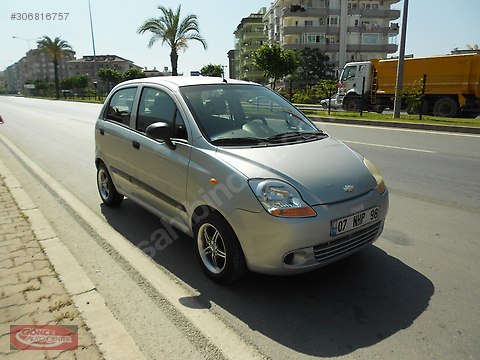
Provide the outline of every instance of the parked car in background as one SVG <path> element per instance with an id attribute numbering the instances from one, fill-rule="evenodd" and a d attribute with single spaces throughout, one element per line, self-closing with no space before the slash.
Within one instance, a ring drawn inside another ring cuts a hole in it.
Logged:
<path id="1" fill-rule="evenodd" d="M 193 237 L 202 269 L 213 280 L 223 284 L 239 280 L 248 270 L 268 274 L 292 274 L 310 271 L 343 258 L 374 242 L 382 233 L 388 208 L 388 192 L 381 174 L 373 164 L 357 152 L 319 129 L 289 102 L 266 87 L 248 82 L 205 77 L 159 77 L 127 81 L 116 86 L 108 96 L 95 126 L 97 184 L 101 199 L 108 206 L 118 206 L 126 197 Z"/>
<path id="2" fill-rule="evenodd" d="M 337 95 L 335 94 L 329 99 L 327 98 L 320 101 L 320 105 L 324 108 L 322 109 L 328 109 L 329 105 L 329 101 L 330 100 L 330 108 L 332 109 L 336 109 L 341 108 L 341 104 L 340 106 L 337 102 Z"/>

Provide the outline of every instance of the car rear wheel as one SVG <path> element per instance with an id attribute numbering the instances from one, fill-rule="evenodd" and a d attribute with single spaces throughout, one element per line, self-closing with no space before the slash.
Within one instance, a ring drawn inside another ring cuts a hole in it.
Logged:
<path id="1" fill-rule="evenodd" d="M 119 206 L 123 200 L 124 196 L 118 193 L 105 164 L 99 163 L 97 170 L 97 185 L 101 199 L 105 205 L 113 207 Z"/>
<path id="2" fill-rule="evenodd" d="M 200 261 L 203 271 L 214 281 L 221 284 L 229 284 L 241 278 L 247 273 L 247 269 L 242 249 L 238 240 L 233 230 L 226 220 L 220 214 L 213 212 L 206 219 L 201 221 L 195 228 L 195 237 Z"/>

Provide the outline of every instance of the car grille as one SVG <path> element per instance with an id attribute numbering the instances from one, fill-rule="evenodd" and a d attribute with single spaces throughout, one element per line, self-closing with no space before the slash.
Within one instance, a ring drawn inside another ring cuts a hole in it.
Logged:
<path id="1" fill-rule="evenodd" d="M 340 256 L 345 255 L 358 249 L 365 245 L 374 241 L 380 226 L 380 222 L 375 223 L 375 224 L 343 237 L 320 245 L 314 246 L 315 259 L 320 262 L 326 262 Z"/>

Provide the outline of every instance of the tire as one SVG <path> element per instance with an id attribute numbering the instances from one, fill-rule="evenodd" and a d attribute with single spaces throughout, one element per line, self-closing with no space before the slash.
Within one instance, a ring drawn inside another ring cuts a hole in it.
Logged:
<path id="1" fill-rule="evenodd" d="M 241 278 L 246 275 L 247 271 L 244 255 L 237 237 L 228 222 L 218 213 L 212 212 L 208 217 L 195 226 L 194 238 L 196 242 L 200 263 L 203 270 L 207 276 L 217 283 L 225 285 L 233 282 Z"/>
<path id="2" fill-rule="evenodd" d="M 104 204 L 110 207 L 116 207 L 120 205 L 124 198 L 124 196 L 117 191 L 110 175 L 105 164 L 104 163 L 100 163 L 97 168 L 97 185 L 100 196 Z"/>
<path id="3" fill-rule="evenodd" d="M 425 100 L 423 100 L 421 104 L 413 105 L 413 104 L 409 102 L 407 105 L 407 113 L 410 114 L 420 114 L 420 110 L 422 111 L 422 115 L 428 115 L 429 113 L 429 105 L 427 101 Z"/>
<path id="4" fill-rule="evenodd" d="M 433 109 L 433 115 L 435 116 L 446 117 L 455 117 L 458 115 L 459 111 L 459 106 L 457 102 L 457 101 L 450 97 L 442 97 L 435 102 Z"/>
<path id="5" fill-rule="evenodd" d="M 349 111 L 358 111 L 360 108 L 360 99 L 357 97 L 349 96 L 351 97 L 346 97 L 343 101 L 343 106 L 344 110 Z"/>

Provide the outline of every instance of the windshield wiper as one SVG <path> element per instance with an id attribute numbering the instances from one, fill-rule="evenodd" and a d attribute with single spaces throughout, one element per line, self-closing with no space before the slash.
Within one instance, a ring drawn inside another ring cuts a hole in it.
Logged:
<path id="1" fill-rule="evenodd" d="M 266 140 L 257 138 L 251 137 L 240 137 L 236 138 L 218 138 L 214 140 L 211 141 L 212 144 L 217 145 L 255 145 L 266 142 L 264 141 Z"/>
<path id="2" fill-rule="evenodd" d="M 309 140 L 325 138 L 329 136 L 321 131 L 317 132 L 306 132 L 294 131 L 292 132 L 287 132 L 278 134 L 265 139 L 270 142 L 278 142 L 304 140 Z"/>

